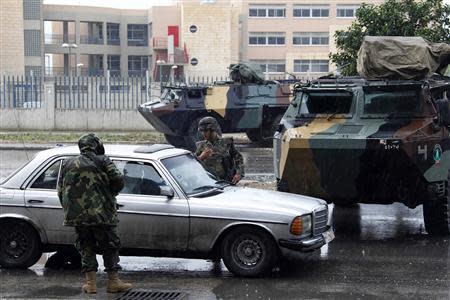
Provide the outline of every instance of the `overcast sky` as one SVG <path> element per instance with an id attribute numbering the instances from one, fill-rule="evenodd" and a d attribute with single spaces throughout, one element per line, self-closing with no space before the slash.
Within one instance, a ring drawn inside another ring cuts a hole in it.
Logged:
<path id="1" fill-rule="evenodd" d="M 44 4 L 61 4 L 72 5 L 95 6 L 110 7 L 126 9 L 142 9 L 147 8 L 153 5 L 170 5 L 172 2 L 172 0 L 44 0 Z M 450 0 L 444 0 L 444 2 L 450 4 Z M 287 0 L 283 2 L 292 1 L 293 0 Z M 194 1 L 202 1 L 200 0 L 191 0 Z M 316 0 L 311 0 L 312 2 Z"/>

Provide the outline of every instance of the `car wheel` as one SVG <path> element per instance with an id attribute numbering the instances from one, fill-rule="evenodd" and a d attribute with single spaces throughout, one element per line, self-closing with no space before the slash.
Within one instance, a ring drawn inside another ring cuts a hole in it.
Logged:
<path id="1" fill-rule="evenodd" d="M 448 235 L 450 232 L 450 204 L 449 187 L 447 183 L 446 192 L 446 196 L 436 199 L 428 199 L 424 202 L 423 207 L 423 212 L 425 227 L 426 231 L 431 235 Z"/>
<path id="2" fill-rule="evenodd" d="M 185 147 L 185 138 L 180 136 L 176 136 L 172 135 L 164 134 L 166 141 L 170 144 L 176 147 L 181 148 Z"/>
<path id="3" fill-rule="evenodd" d="M 33 265 L 38 261 L 42 254 L 40 247 L 40 239 L 36 231 L 30 225 L 23 222 L 9 222 L 0 224 L 0 265 L 5 268 L 27 268 Z"/>
<path id="4" fill-rule="evenodd" d="M 48 258 L 44 268 L 53 269 L 81 269 L 81 257 L 78 251 L 73 247 L 66 247 L 61 249 L 60 249 L 55 253 Z"/>
<path id="5" fill-rule="evenodd" d="M 240 227 L 230 232 L 223 241 L 222 245 L 221 254 L 225 265 L 232 273 L 238 276 L 249 277 L 255 277 L 267 274 L 273 269 L 277 261 L 278 251 L 276 243 L 274 241 L 268 234 L 261 230 L 249 227 L 244 228 Z"/>

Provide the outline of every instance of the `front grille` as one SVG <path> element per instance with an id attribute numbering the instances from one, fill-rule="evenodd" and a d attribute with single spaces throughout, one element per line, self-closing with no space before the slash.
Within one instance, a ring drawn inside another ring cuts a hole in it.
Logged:
<path id="1" fill-rule="evenodd" d="M 326 206 L 325 207 L 315 211 L 313 215 L 314 219 L 313 220 L 313 234 L 314 236 L 319 235 L 324 232 L 326 231 L 328 219 L 328 210 Z"/>

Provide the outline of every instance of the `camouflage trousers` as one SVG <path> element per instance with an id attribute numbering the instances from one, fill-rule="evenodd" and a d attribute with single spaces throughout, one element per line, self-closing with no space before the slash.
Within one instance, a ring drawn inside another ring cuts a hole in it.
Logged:
<path id="1" fill-rule="evenodd" d="M 106 272 L 119 270 L 121 268 L 119 264 L 119 250 L 121 246 L 120 240 L 117 233 L 117 226 L 75 226 L 76 237 L 75 246 L 81 255 L 82 271 L 84 273 L 98 270 L 98 263 L 96 259 L 96 254 L 98 253 L 103 255 L 104 265 Z"/>

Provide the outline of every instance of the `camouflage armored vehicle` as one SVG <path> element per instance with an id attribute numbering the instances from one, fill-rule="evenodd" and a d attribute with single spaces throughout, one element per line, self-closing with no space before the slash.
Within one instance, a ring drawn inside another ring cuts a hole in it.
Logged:
<path id="1" fill-rule="evenodd" d="M 235 81 L 217 82 L 209 86 L 165 86 L 159 99 L 140 105 L 138 109 L 145 119 L 158 131 L 163 133 L 169 143 L 177 147 L 184 147 L 191 150 L 195 149 L 195 143 L 198 139 L 197 132 L 198 121 L 205 116 L 211 116 L 217 119 L 223 133 L 232 133 L 245 132 L 251 141 L 260 142 L 266 139 L 270 142 L 277 126 L 289 104 L 292 95 L 290 82 L 267 81 L 243 76 L 237 76 Z"/>
<path id="2" fill-rule="evenodd" d="M 436 76 L 421 80 L 376 80 L 370 81 L 360 78 L 326 79 L 314 81 L 305 86 L 297 85 L 294 92 L 295 96 L 283 118 L 274 139 L 274 159 L 278 190 L 317 197 L 342 205 L 357 203 L 390 204 L 398 201 L 413 209 L 423 203 L 423 212 L 426 229 L 430 234 L 448 234 L 450 227 L 450 200 L 449 185 L 450 155 L 450 115 L 449 111 L 450 91 L 450 77 Z"/>

